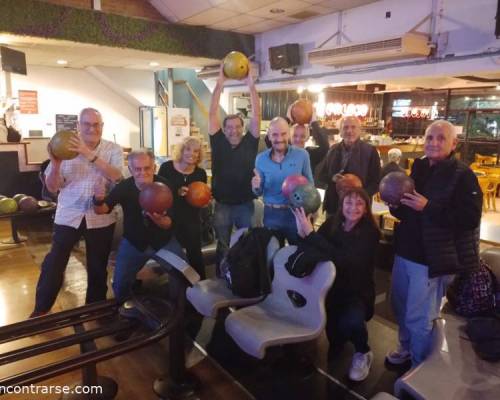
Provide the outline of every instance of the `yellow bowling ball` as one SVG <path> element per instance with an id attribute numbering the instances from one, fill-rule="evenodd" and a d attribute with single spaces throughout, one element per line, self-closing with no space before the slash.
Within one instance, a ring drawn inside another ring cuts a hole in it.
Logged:
<path id="1" fill-rule="evenodd" d="M 16 212 L 18 210 L 18 206 L 16 201 L 14 199 L 10 198 L 4 198 L 0 200 L 0 214 L 7 214 Z"/>
<path id="2" fill-rule="evenodd" d="M 57 159 L 62 160 L 69 160 L 74 158 L 78 156 L 77 152 L 69 150 L 68 147 L 70 138 L 77 134 L 73 131 L 66 131 L 62 130 L 57 132 L 52 138 L 49 143 L 50 148 L 53 154 Z"/>
<path id="3" fill-rule="evenodd" d="M 225 76 L 231 79 L 239 80 L 243 79 L 248 76 L 249 70 L 249 61 L 247 57 L 243 53 L 236 51 L 232 51 L 224 57 L 223 66 L 223 70 Z"/>

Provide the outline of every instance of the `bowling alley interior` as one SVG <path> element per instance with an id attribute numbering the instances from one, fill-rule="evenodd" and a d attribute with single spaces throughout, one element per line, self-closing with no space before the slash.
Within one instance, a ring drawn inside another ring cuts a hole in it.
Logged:
<path id="1" fill-rule="evenodd" d="M 500 0 L 1 0 L 0 7 L 0 394 L 4 399 L 341 400 L 396 399 L 459 400 L 500 400 Z M 397 314 L 395 274 L 399 259 L 426 269 L 425 282 L 447 282 L 435 301 L 436 316 L 425 307 L 407 304 L 407 315 Z M 342 327 L 333 312 L 346 312 L 333 294 L 343 285 L 359 286 L 368 282 L 358 295 L 371 298 L 372 317 L 365 310 L 361 321 L 365 351 L 358 351 L 359 327 Z M 425 235 L 431 228 L 450 239 L 456 267 L 440 277 L 431 276 L 431 253 L 447 254 L 448 248 Z M 413 334 L 412 319 L 425 318 L 425 356 L 417 361 Z M 364 236 L 351 235 L 350 220 L 369 225 L 377 237 L 367 256 Z M 463 232 L 476 232 L 465 240 L 473 250 L 474 268 L 466 271 L 458 250 Z M 333 222 L 345 243 L 320 253 L 311 243 L 326 243 Z M 239 282 L 260 284 L 252 293 L 238 292 L 234 265 L 246 265 Z M 455 289 L 460 286 L 462 300 L 468 307 L 480 299 L 489 307 L 467 313 L 459 310 Z M 476 322 L 488 323 L 488 342 L 475 342 L 470 327 Z M 343 259 L 363 259 L 362 272 L 344 271 Z M 458 171 L 426 186 L 446 162 Z M 355 170 L 362 174 L 342 193 L 339 183 Z M 361 211 L 357 217 L 345 210 L 353 197 Z M 369 164 L 361 148 L 369 148 L 376 165 Z M 296 173 L 304 180 L 284 189 Z M 390 359 L 396 348 L 402 358 Z M 349 135 L 358 134 L 351 148 Z"/>

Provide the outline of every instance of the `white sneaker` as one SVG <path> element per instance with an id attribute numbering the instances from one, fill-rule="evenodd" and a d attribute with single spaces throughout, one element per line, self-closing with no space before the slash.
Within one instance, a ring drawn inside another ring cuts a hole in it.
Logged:
<path id="1" fill-rule="evenodd" d="M 411 353 L 407 350 L 403 349 L 402 347 L 398 347 L 398 349 L 389 352 L 386 356 L 386 360 L 391 364 L 396 365 L 400 365 L 405 363 L 410 360 L 411 360 Z"/>
<path id="2" fill-rule="evenodd" d="M 368 376 L 371 366 L 373 359 L 373 353 L 370 351 L 366 353 L 354 353 L 349 373 L 349 378 L 353 381 L 363 381 Z"/>

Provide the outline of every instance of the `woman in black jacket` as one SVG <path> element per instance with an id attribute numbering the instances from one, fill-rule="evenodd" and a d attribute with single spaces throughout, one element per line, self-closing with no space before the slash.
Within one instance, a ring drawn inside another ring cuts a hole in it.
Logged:
<path id="1" fill-rule="evenodd" d="M 369 197 L 362 188 L 353 188 L 346 191 L 341 201 L 342 206 L 334 217 L 328 218 L 316 232 L 302 208 L 294 211 L 299 235 L 303 241 L 329 257 L 336 266 L 336 279 L 326 298 L 327 320 L 326 332 L 330 345 L 329 356 L 334 354 L 338 348 L 348 341 L 353 343 L 355 350 L 349 374 L 350 380 L 361 381 L 367 377 L 373 359 L 373 355 L 368 344 L 368 336 L 366 321 L 372 318 L 374 311 L 375 292 L 374 275 L 374 259 L 380 235 L 370 210 L 370 204 Z"/>
<path id="2" fill-rule="evenodd" d="M 196 181 L 207 182 L 207 176 L 205 170 L 198 166 L 202 159 L 202 151 L 201 142 L 197 139 L 193 137 L 187 137 L 174 149 L 173 159 L 162 164 L 157 174 L 167 179 L 178 196 L 174 196 L 173 212 L 174 218 L 174 230 L 176 238 L 185 249 L 189 263 L 198 273 L 203 280 L 205 277 L 205 269 L 201 247 L 201 221 L 200 208 L 194 207 L 187 203 L 185 197 L 188 192 L 188 185 Z"/>

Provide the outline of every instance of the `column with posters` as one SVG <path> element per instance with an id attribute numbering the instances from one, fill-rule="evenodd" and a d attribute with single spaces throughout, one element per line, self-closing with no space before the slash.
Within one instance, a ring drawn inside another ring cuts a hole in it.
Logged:
<path id="1" fill-rule="evenodd" d="M 179 108 L 169 107 L 168 112 L 167 137 L 168 155 L 171 156 L 172 155 L 174 146 L 182 141 L 184 137 L 190 136 L 190 110 L 187 108 Z"/>

